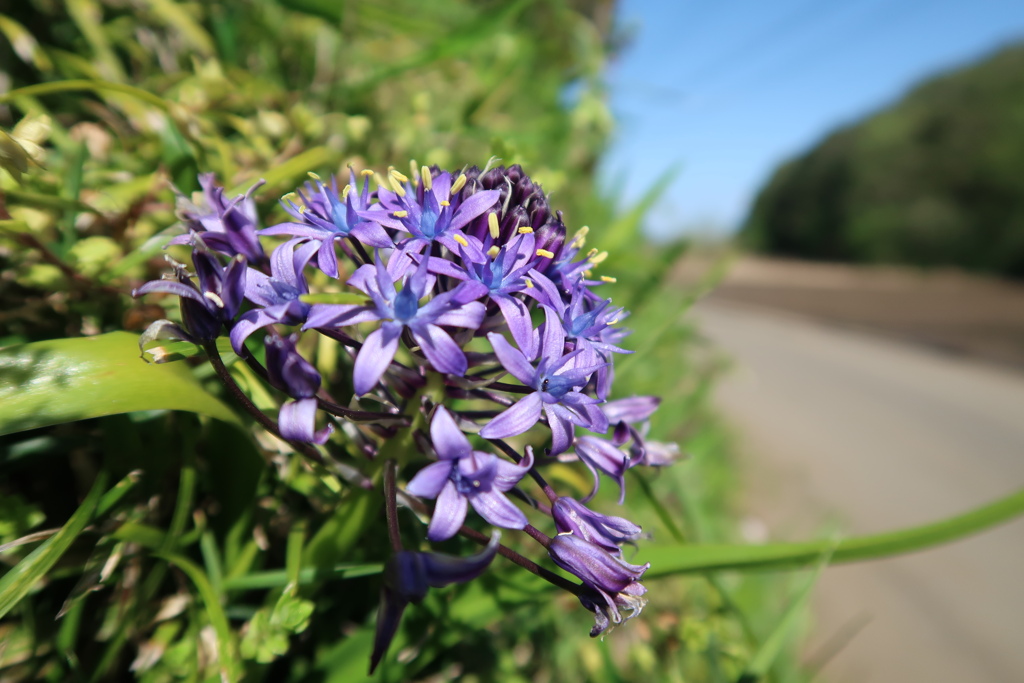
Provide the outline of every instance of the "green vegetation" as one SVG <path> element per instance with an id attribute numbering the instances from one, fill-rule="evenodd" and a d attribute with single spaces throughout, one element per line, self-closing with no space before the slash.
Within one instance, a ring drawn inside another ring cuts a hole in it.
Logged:
<path id="1" fill-rule="evenodd" d="M 1024 46 L 1018 45 L 1001 51 L 982 62 L 935 78 L 919 86 L 895 105 L 859 123 L 833 133 L 811 151 L 782 165 L 762 190 L 741 233 L 742 242 L 756 250 L 781 255 L 871 263 L 904 263 L 924 266 L 951 265 L 1020 278 L 1024 276 L 1024 99 Z"/>
<path id="2" fill-rule="evenodd" d="M 176 221 L 172 183 L 185 192 L 197 190 L 196 173 L 211 171 L 236 192 L 267 179 L 256 198 L 265 221 L 281 220 L 277 198 L 315 171 L 325 177 L 351 164 L 381 171 L 411 159 L 456 168 L 495 157 L 523 165 L 553 196 L 571 230 L 589 223 L 592 246 L 613 250 L 602 271 L 619 279 L 608 294 L 632 311 L 633 345 L 645 353 L 621 365 L 621 395 L 648 392 L 666 397 L 651 436 L 677 440 L 691 459 L 648 479 L 626 482 L 637 502 L 619 514 L 635 518 L 662 543 L 736 540 L 729 504 L 735 486 L 725 436 L 705 406 L 713 370 L 690 361 L 693 331 L 684 317 L 690 299 L 667 278 L 683 247 L 653 248 L 638 239 L 642 207 L 622 207 L 595 186 L 593 171 L 612 126 L 599 77 L 615 42 L 611 2 L 320 2 L 316 0 L 250 0 L 244 3 L 92 0 L 36 0 L 0 13 L 0 199 L 0 376 L 0 559 L 7 570 L 0 579 L 0 677 L 12 680 L 112 680 L 131 675 L 147 682 L 245 675 L 248 680 L 359 680 L 366 672 L 383 559 L 389 554 L 378 498 L 350 488 L 329 471 L 306 465 L 252 428 L 203 363 L 144 366 L 129 337 L 157 318 L 177 316 L 176 305 L 134 301 L 127 292 L 167 270 L 162 248 Z M 587 638 L 593 618 L 576 603 L 498 559 L 482 580 L 437 591 L 408 614 L 378 680 L 408 680 L 461 673 L 468 680 L 599 680 L 735 680 L 787 608 L 790 577 L 662 578 L 644 615 L 602 641 Z M 790 646 L 773 659 L 774 680 L 797 680 Z M 276 399 L 237 366 L 236 377 L 264 407 Z M 566 467 L 560 485 L 582 492 L 589 483 Z M 467 555 L 474 547 L 453 539 L 439 549 Z M 614 510 L 614 491 L 596 504 Z"/>

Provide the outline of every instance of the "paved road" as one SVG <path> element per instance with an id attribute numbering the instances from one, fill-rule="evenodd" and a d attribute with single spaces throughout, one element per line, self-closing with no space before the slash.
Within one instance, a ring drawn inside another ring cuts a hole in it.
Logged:
<path id="1" fill-rule="evenodd" d="M 792 539 L 822 532 L 829 524 L 849 534 L 878 532 L 950 516 L 1024 486 L 1024 374 L 764 310 L 705 299 L 694 309 L 704 336 L 735 359 L 735 367 L 717 393 L 717 404 L 738 429 L 747 466 L 748 510 L 767 522 L 774 538 Z M 949 546 L 895 559 L 829 568 L 815 591 L 815 621 L 807 651 L 812 659 L 847 641 L 821 672 L 829 683 L 966 682 L 1024 682 L 1024 520 L 1019 520 Z"/>

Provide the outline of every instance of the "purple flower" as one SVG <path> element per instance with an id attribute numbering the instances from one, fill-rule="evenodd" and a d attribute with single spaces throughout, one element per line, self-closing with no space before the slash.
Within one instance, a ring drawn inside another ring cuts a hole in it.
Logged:
<path id="1" fill-rule="evenodd" d="M 386 231 L 376 222 L 360 217 L 359 213 L 371 211 L 368 177 L 364 177 L 362 192 L 358 191 L 354 171 L 350 170 L 350 180 L 343 193 L 339 196 L 336 179 L 332 179 L 330 187 L 325 186 L 319 179 L 315 180 L 316 192 L 310 191 L 308 196 L 300 190 L 296 194 L 302 201 L 302 206 L 298 206 L 288 197 L 281 199 L 285 209 L 299 222 L 287 222 L 259 231 L 261 235 L 288 235 L 313 239 L 320 245 L 318 252 L 318 266 L 328 276 L 337 277 L 339 273 L 334 243 L 350 236 L 365 245 L 382 248 L 392 247 L 393 243 Z M 307 182 L 307 189 L 312 190 Z"/>
<path id="2" fill-rule="evenodd" d="M 467 288 L 476 299 L 486 294 L 498 307 L 516 343 L 527 356 L 532 357 L 537 353 L 535 336 L 529 310 L 524 302 L 513 295 L 521 293 L 531 297 L 543 304 L 550 304 L 548 292 L 553 292 L 557 298 L 557 291 L 547 278 L 534 270 L 537 260 L 534 235 L 526 233 L 487 254 L 481 259 L 474 262 L 472 254 L 482 251 L 475 237 L 466 238 L 475 246 L 471 249 L 458 248 L 463 260 L 461 266 L 449 260 L 435 257 L 429 259 L 429 272 L 448 276 L 471 284 L 473 288 Z"/>
<path id="3" fill-rule="evenodd" d="M 158 292 L 179 295 L 183 321 L 189 334 L 199 342 L 211 340 L 218 337 L 224 324 L 234 319 L 243 301 L 246 279 L 246 265 L 243 257 L 235 257 L 225 269 L 211 254 L 195 249 L 193 253 L 193 261 L 199 283 L 197 288 L 183 265 L 172 261 L 177 282 L 167 280 L 151 281 L 132 291 L 132 295 L 136 297 L 149 293 Z"/>
<path id="4" fill-rule="evenodd" d="M 601 406 L 610 423 L 614 424 L 619 422 L 636 423 L 647 420 L 656 410 L 660 403 L 661 399 L 654 396 L 634 396 L 607 402 Z"/>
<path id="5" fill-rule="evenodd" d="M 604 364 L 580 364 L 580 350 L 564 354 L 565 338 L 564 330 L 552 311 L 545 307 L 546 321 L 542 327 L 539 361 L 536 368 L 521 351 L 513 347 L 500 335 L 492 333 L 487 335 L 499 360 L 504 368 L 526 386 L 536 389 L 496 417 L 479 432 L 485 438 L 504 438 L 524 433 L 539 421 L 543 409 L 552 432 L 552 456 L 565 451 L 572 442 L 575 424 L 603 433 L 608 427 L 607 419 L 597 406 L 600 401 L 577 390 L 587 385 L 591 374 Z"/>
<path id="6" fill-rule="evenodd" d="M 501 460 L 493 454 L 473 450 L 468 440 L 443 406 L 438 406 L 431 423 L 430 436 L 440 461 L 427 466 L 415 475 L 406 488 L 408 493 L 427 498 L 436 498 L 437 502 L 428 529 L 428 538 L 433 541 L 440 541 L 452 537 L 464 522 L 469 504 L 490 524 L 504 528 L 523 529 L 527 523 L 526 516 L 503 494 L 511 489 L 527 474 L 533 463 L 532 450 L 527 449 L 527 455 L 518 465 Z"/>
<path id="7" fill-rule="evenodd" d="M 597 614 L 597 625 L 590 635 L 595 635 L 606 629 L 610 622 L 617 624 L 623 621 L 619 607 L 630 610 L 627 619 L 640 613 L 646 601 L 643 597 L 647 588 L 638 582 L 651 564 L 633 565 L 609 553 L 601 547 L 587 541 L 573 533 L 560 533 L 553 538 L 548 550 L 551 558 L 558 566 L 580 578 L 585 586 L 594 591 L 597 599 L 580 597 L 582 603 Z"/>
<path id="8" fill-rule="evenodd" d="M 374 265 L 362 265 L 347 283 L 369 295 L 373 305 L 331 304 L 315 304 L 303 328 L 329 328 L 377 320 L 386 321 L 367 337 L 356 358 L 353 376 L 354 388 L 356 395 L 364 395 L 375 386 L 395 356 L 403 328 L 407 327 L 432 366 L 439 372 L 463 376 L 468 366 L 465 355 L 457 343 L 439 326 L 450 326 L 474 329 L 480 326 L 486 309 L 480 302 L 459 303 L 459 288 L 439 294 L 421 306 L 418 302 L 428 293 L 431 277 L 427 271 L 427 260 L 423 259 L 419 267 L 407 278 L 404 288 L 398 293 L 393 279 L 377 256 Z"/>
<path id="9" fill-rule="evenodd" d="M 310 309 L 310 305 L 300 300 L 301 296 L 308 293 L 308 287 L 302 271 L 319 246 L 314 241 L 295 247 L 302 240 L 296 239 L 281 245 L 273 252 L 271 260 L 271 276 L 250 268 L 248 272 L 245 291 L 246 298 L 261 307 L 245 312 L 230 332 L 231 343 L 236 353 L 242 354 L 245 340 L 257 330 L 275 323 L 294 325 L 303 324 Z"/>
<path id="10" fill-rule="evenodd" d="M 501 534 L 495 531 L 485 549 L 479 553 L 465 558 L 443 554 L 402 551 L 395 554 L 385 566 L 374 643 L 369 672 L 372 673 L 386 652 L 397 631 L 403 611 L 409 603 L 417 604 L 423 600 L 429 587 L 442 587 L 454 583 L 464 583 L 480 576 L 486 569 L 496 554 Z"/>
<path id="11" fill-rule="evenodd" d="M 635 464 L 632 460 L 632 454 L 624 452 L 618 448 L 616 444 L 594 436 L 585 435 L 575 438 L 574 449 L 576 454 L 590 470 L 593 475 L 594 485 L 592 490 L 584 500 L 588 500 L 594 496 L 599 486 L 599 477 L 598 472 L 603 472 L 614 479 L 618 485 L 620 490 L 619 504 L 624 501 L 624 472 Z M 635 454 L 637 459 L 642 457 L 642 451 Z"/>
<path id="12" fill-rule="evenodd" d="M 296 348 L 298 338 L 296 334 L 285 338 L 267 336 L 265 340 L 267 373 L 270 383 L 296 400 L 282 405 L 279 414 L 279 428 L 282 436 L 286 439 L 310 443 L 324 444 L 334 429 L 329 423 L 323 430 L 315 431 L 315 422 L 317 403 L 315 396 L 321 384 L 321 377 L 314 367 L 299 354 Z"/>
<path id="13" fill-rule="evenodd" d="M 576 349 L 582 349 L 588 363 L 605 363 L 596 373 L 596 395 L 604 400 L 610 392 L 613 376 L 612 353 L 630 354 L 634 352 L 620 348 L 610 341 L 613 334 L 616 339 L 630 334 L 610 327 L 627 315 L 622 308 L 608 308 L 612 300 L 594 301 L 582 280 L 573 287 L 571 296 L 567 304 L 557 293 L 557 289 L 548 278 L 536 280 L 545 293 L 547 301 L 562 323 L 567 339 L 573 341 Z"/>
<path id="14" fill-rule="evenodd" d="M 572 533 L 579 537 L 604 549 L 614 556 L 621 556 L 620 544 L 635 541 L 641 536 L 642 528 L 621 517 L 608 516 L 592 511 L 575 499 L 563 496 L 558 498 L 552 506 L 553 517 L 559 533 Z"/>
<path id="15" fill-rule="evenodd" d="M 199 181 L 203 191 L 204 202 L 199 207 L 179 194 L 178 213 L 189 229 L 189 234 L 176 237 L 167 244 L 191 244 L 199 241 L 211 250 L 231 256 L 242 255 L 252 264 L 265 263 L 266 257 L 258 238 L 257 229 L 258 216 L 252 194 L 263 184 L 262 180 L 251 187 L 246 193 L 230 200 L 226 199 L 223 188 L 217 185 L 214 174 L 199 174 Z"/>
<path id="16" fill-rule="evenodd" d="M 464 200 L 460 194 L 451 195 L 452 179 L 447 171 L 435 176 L 426 168 L 419 184 L 414 188 L 405 177 L 392 170 L 390 174 L 395 193 L 382 188 L 377 192 L 384 211 L 365 211 L 358 214 L 364 218 L 375 221 L 383 226 L 409 233 L 410 237 L 401 244 L 404 254 L 418 253 L 426 246 L 434 242 L 439 242 L 455 254 L 460 244 L 468 244 L 460 229 L 493 206 L 499 197 L 499 191 L 482 191 Z M 391 264 L 393 269 L 404 269 L 407 265 L 404 260 Z"/>

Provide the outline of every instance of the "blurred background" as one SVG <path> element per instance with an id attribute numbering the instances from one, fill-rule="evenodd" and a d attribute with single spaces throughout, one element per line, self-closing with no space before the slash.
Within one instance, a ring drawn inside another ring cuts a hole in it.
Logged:
<path id="1" fill-rule="evenodd" d="M 878 532 L 943 518 L 1012 491 L 1024 476 L 1024 5 L 993 0 L 812 2 L 415 1 L 251 0 L 237 3 L 166 0 L 33 0 L 0 9 L 0 191 L 0 345 L 145 327 L 165 307 L 132 301 L 125 293 L 163 270 L 162 246 L 175 219 L 171 182 L 186 193 L 197 189 L 196 173 L 210 171 L 239 193 L 262 176 L 261 212 L 274 217 L 276 199 L 308 173 L 419 162 L 457 168 L 496 157 L 525 166 L 564 211 L 570 230 L 589 224 L 593 246 L 608 249 L 616 303 L 632 310 L 634 356 L 619 364 L 618 392 L 664 395 L 653 430 L 678 442 L 690 458 L 648 480 L 633 478 L 627 511 L 659 540 L 758 542 Z M 1018 521 L 967 541 L 905 558 L 826 570 L 808 608 L 798 598 L 808 576 L 795 573 L 654 578 L 647 612 L 601 642 L 586 639 L 588 614 L 499 572 L 486 587 L 453 587 L 406 621 L 406 647 L 381 680 L 740 680 L 755 652 L 771 663 L 763 678 L 776 681 L 1016 681 L 1024 677 L 1024 523 Z M 221 598 L 254 680 L 357 680 L 364 673 L 377 578 L 317 581 L 302 594 L 316 603 L 312 628 L 265 623 L 279 591 L 229 588 L 241 556 L 255 572 L 281 568 L 291 527 L 308 524 L 312 559 L 378 560 L 384 545 L 347 530 L 302 472 L 218 469 L 225 434 L 184 416 L 149 415 L 100 419 L 0 437 L 0 544 L 66 519 L 99 463 L 134 466 L 141 447 L 157 477 L 121 511 L 122 519 L 179 536 L 186 519 L 174 503 L 184 449 L 197 452 L 196 512 L 214 523 L 175 546 L 212 577 L 229 567 Z M 209 622 L 184 581 L 166 574 L 144 544 L 102 538 L 96 550 L 86 549 L 69 566 L 0 625 L 0 676 L 15 680 L 113 680 L 128 674 L 155 681 L 204 676 L 198 635 Z M 100 579 L 97 568 L 116 555 L 120 562 Z"/>
<path id="2" fill-rule="evenodd" d="M 734 361 L 714 401 L 736 432 L 745 482 L 743 504 L 752 537 L 800 538 L 812 533 L 871 533 L 949 515 L 1011 491 L 1024 480 L 1024 164 L 1024 5 L 984 0 L 978 2 L 724 3 L 622 2 L 617 11 L 634 39 L 608 72 L 617 127 L 601 173 L 632 197 L 657 184 L 663 189 L 646 222 L 654 240 L 686 234 L 693 245 L 680 271 L 680 282 L 695 282 L 723 259 L 730 263 L 716 289 L 694 308 L 700 334 Z M 1017 578 L 1024 563 L 1024 523 L 1018 522 L 965 542 L 906 558 L 828 570 L 814 593 L 814 617 L 803 651 L 804 661 L 835 681 L 1015 681 L 1024 676 L 1024 590 Z"/>

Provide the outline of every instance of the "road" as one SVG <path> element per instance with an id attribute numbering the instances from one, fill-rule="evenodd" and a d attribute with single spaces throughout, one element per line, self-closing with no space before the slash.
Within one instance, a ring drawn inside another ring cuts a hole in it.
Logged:
<path id="1" fill-rule="evenodd" d="M 769 527 L 772 539 L 796 540 L 838 529 L 849 535 L 885 531 L 953 515 L 1024 487 L 1024 373 L 756 307 L 718 301 L 712 297 L 694 307 L 701 333 L 734 360 L 734 368 L 717 391 L 716 404 L 738 431 L 746 471 L 747 511 Z M 830 683 L 967 682 L 1019 683 L 1024 680 L 1024 518 L 960 542 L 898 558 L 828 568 L 814 593 L 814 622 L 805 652 L 814 666 L 826 659 L 821 676 Z"/>

